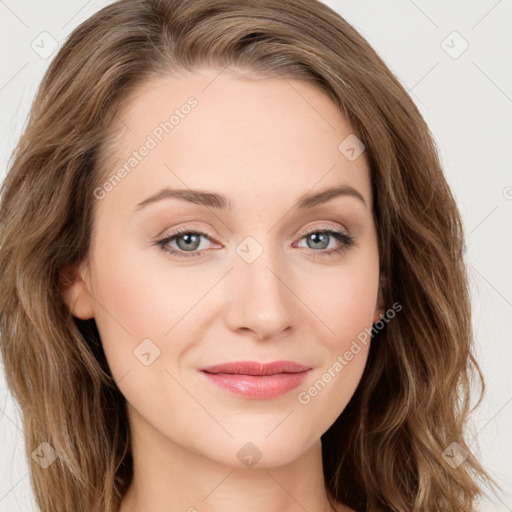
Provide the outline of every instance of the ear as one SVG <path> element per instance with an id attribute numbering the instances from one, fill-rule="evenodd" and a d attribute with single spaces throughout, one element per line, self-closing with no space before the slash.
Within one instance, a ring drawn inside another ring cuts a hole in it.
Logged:
<path id="1" fill-rule="evenodd" d="M 73 316 L 84 320 L 94 317 L 93 302 L 92 296 L 89 292 L 90 286 L 87 269 L 86 265 L 79 264 L 65 265 L 61 270 L 60 275 L 60 288 L 63 299 L 69 308 Z"/>
<path id="2" fill-rule="evenodd" d="M 379 279 L 379 286 L 377 303 L 373 319 L 373 323 L 377 322 L 384 314 L 384 307 L 385 309 L 384 300 L 384 289 L 386 285 L 387 281 L 385 276 L 382 272 Z"/>

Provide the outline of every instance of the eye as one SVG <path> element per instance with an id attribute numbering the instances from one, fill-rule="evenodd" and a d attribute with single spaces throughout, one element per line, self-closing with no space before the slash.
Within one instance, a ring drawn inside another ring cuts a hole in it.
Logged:
<path id="1" fill-rule="evenodd" d="M 301 240 L 306 240 L 307 247 L 320 254 L 317 256 L 335 256 L 345 251 L 354 244 L 354 238 L 344 232 L 331 229 L 324 229 L 316 227 L 304 235 Z M 334 246 L 336 246 L 329 251 L 322 250 L 328 248 L 331 240 L 334 240 Z"/>
<path id="2" fill-rule="evenodd" d="M 208 234 L 184 227 L 167 234 L 164 238 L 157 241 L 160 248 L 174 257 L 186 259 L 189 258 L 199 258 L 204 257 L 203 251 L 205 251 L 204 247 L 200 249 L 202 239 L 211 240 Z M 331 229 L 319 228 L 311 230 L 301 237 L 300 241 L 305 240 L 308 248 L 317 256 L 324 257 L 334 256 L 346 250 L 354 244 L 354 238 L 344 232 Z M 328 251 L 323 250 L 329 247 L 331 240 L 334 240 L 335 247 Z M 177 244 L 174 247 L 170 244 Z"/>
<path id="3" fill-rule="evenodd" d="M 163 250 L 179 258 L 187 258 L 201 257 L 203 256 L 199 253 L 193 251 L 197 251 L 201 244 L 201 238 L 203 237 L 209 240 L 209 236 L 207 234 L 197 231 L 185 228 L 178 229 L 173 232 L 168 234 L 165 238 L 158 240 L 157 243 Z M 178 247 L 174 248 L 168 244 L 175 242 Z M 187 252 L 191 252 L 191 254 L 187 254 Z"/>

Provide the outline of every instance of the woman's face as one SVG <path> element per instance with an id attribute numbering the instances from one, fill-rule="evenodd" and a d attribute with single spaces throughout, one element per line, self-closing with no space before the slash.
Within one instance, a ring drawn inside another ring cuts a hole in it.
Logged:
<path id="1" fill-rule="evenodd" d="M 163 78 L 144 84 L 118 114 L 121 134 L 103 181 L 96 190 L 95 221 L 89 262 L 78 269 L 83 282 L 76 281 L 66 297 L 76 317 L 95 318 L 110 369 L 129 405 L 130 421 L 137 431 L 229 465 L 247 465 L 247 457 L 260 458 L 259 467 L 291 462 L 320 438 L 342 412 L 357 387 L 365 365 L 369 346 L 359 336 L 383 313 L 377 307 L 379 276 L 377 236 L 372 214 L 371 185 L 368 164 L 350 125 L 329 98 L 308 83 L 291 80 L 241 78 L 231 71 L 205 70 L 187 75 Z M 290 361 L 310 369 L 306 373 L 268 376 L 208 376 L 200 368 L 239 361 L 269 362 Z M 336 188 L 340 193 L 321 193 Z"/>

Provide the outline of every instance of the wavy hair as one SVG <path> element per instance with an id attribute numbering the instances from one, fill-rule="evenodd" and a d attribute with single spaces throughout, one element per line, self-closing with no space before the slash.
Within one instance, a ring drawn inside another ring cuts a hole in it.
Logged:
<path id="1" fill-rule="evenodd" d="M 94 218 L 94 190 L 105 178 L 105 161 L 115 142 L 116 112 L 145 81 L 185 70 L 193 71 L 202 67 L 242 67 L 268 77 L 302 80 L 313 84 L 334 101 L 364 145 L 370 167 L 385 308 L 398 301 L 404 310 L 373 336 L 365 370 L 357 390 L 344 411 L 322 437 L 323 469 L 327 488 L 334 498 L 358 511 L 431 511 L 469 512 L 483 492 L 483 482 L 496 484 L 471 451 L 465 438 L 470 413 L 481 401 L 486 386 L 474 354 L 469 287 L 463 254 L 464 234 L 458 209 L 442 170 L 433 136 L 410 96 L 366 40 L 341 16 L 317 0 L 119 0 L 99 10 L 71 33 L 47 69 L 31 108 L 28 121 L 9 162 L 0 197 L 0 315 L 1 352 L 8 386 L 21 409 L 30 477 L 37 504 L 43 512 L 115 512 L 131 482 L 133 470 L 126 402 L 110 373 L 94 319 L 84 321 L 72 316 L 62 297 L 64 267 L 87 259 Z M 59 456 L 47 469 L 32 461 L 31 453 L 46 441 Z M 442 453 L 454 442 L 468 457 L 457 469 L 446 463 Z M 474 407 L 471 402 L 475 382 L 480 395 Z"/>

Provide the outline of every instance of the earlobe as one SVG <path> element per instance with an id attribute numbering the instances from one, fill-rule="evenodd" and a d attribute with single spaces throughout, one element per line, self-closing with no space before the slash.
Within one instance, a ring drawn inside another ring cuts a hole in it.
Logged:
<path id="1" fill-rule="evenodd" d="M 375 324 L 378 320 L 382 318 L 383 314 L 383 311 L 380 309 L 376 309 L 374 315 L 373 320 L 373 324 Z"/>
<path id="2" fill-rule="evenodd" d="M 69 308 L 73 316 L 85 320 L 94 317 L 94 312 L 91 294 L 88 292 L 89 286 L 86 271 L 80 267 L 73 265 L 67 265 L 60 271 L 60 290 L 64 301 Z"/>
<path id="3" fill-rule="evenodd" d="M 379 286 L 377 304 L 374 314 L 373 323 L 377 322 L 384 314 L 384 288 L 387 281 L 385 275 L 381 274 L 379 281 Z"/>

